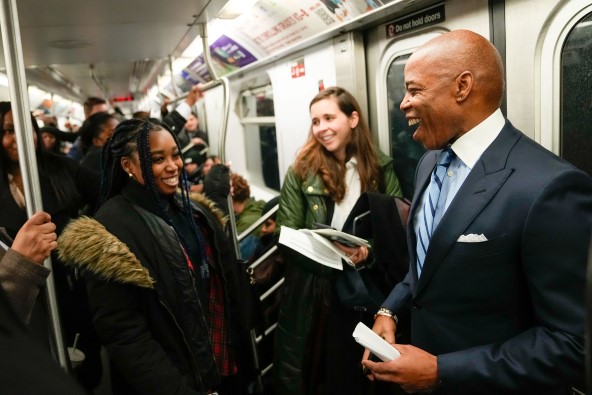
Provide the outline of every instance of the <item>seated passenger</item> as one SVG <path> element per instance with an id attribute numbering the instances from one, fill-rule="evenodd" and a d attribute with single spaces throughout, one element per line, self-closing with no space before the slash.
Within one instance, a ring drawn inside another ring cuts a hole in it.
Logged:
<path id="1" fill-rule="evenodd" d="M 236 221 L 237 232 L 239 236 L 261 217 L 261 214 L 266 201 L 260 200 L 256 200 L 251 196 L 249 184 L 245 178 L 236 173 L 231 173 L 230 178 L 233 191 L 233 209 Z M 260 227 L 240 241 L 241 259 L 249 260 L 260 244 L 259 238 L 261 234 Z"/>
<path id="2" fill-rule="evenodd" d="M 185 162 L 186 166 L 185 168 L 188 174 L 189 180 L 192 184 L 190 188 L 192 192 L 204 192 L 204 183 L 205 179 L 208 175 L 213 166 L 217 164 L 221 164 L 220 158 L 216 155 L 212 155 L 207 157 L 205 161 L 197 168 L 197 171 L 191 172 L 194 167 L 193 162 L 194 164 L 193 156 L 189 155 L 190 156 L 186 156 Z"/>
<path id="3" fill-rule="evenodd" d="M 263 223 L 261 230 L 261 239 L 265 237 L 268 238 L 273 237 L 276 229 L 276 224 L 277 226 L 276 220 L 277 210 L 272 214 L 271 214 L 267 220 Z M 266 214 L 273 209 L 279 204 L 279 195 L 267 201 L 262 210 L 262 215 Z"/>
<path id="4" fill-rule="evenodd" d="M 262 261 L 248 271 L 250 276 L 250 280 L 255 289 L 257 295 L 261 296 L 279 281 L 284 276 L 285 268 L 285 262 L 278 249 L 276 249 Z M 270 251 L 277 244 L 279 237 L 279 233 L 275 233 L 276 223 L 276 211 L 262 224 L 261 233 L 260 244 L 249 261 L 249 266 L 253 265 L 260 258 Z M 279 309 L 279 305 L 282 291 L 279 288 L 275 293 L 260 303 L 260 308 L 262 323 L 267 327 L 276 322 Z M 279 196 L 276 196 L 267 202 L 262 211 L 262 217 L 279 204 Z"/>
<path id="5" fill-rule="evenodd" d="M 59 240 L 59 252 L 63 259 L 84 270 L 94 322 L 112 363 L 112 385 L 114 394 L 203 394 L 217 390 L 221 394 L 243 394 L 247 387 L 240 385 L 237 374 L 242 371 L 238 349 L 250 311 L 247 300 L 237 293 L 247 285 L 224 231 L 222 215 L 197 193 L 191 201 L 183 175 L 183 163 L 178 143 L 173 133 L 157 120 L 133 120 L 122 121 L 104 147 L 103 182 L 97 219 L 83 218 L 70 223 Z"/>

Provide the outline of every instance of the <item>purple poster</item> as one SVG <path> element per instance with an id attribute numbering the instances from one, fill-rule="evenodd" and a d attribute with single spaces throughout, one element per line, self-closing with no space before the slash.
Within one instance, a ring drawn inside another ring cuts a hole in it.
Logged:
<path id="1" fill-rule="evenodd" d="M 253 54 L 230 38 L 222 34 L 210 47 L 210 51 L 212 62 L 212 66 L 218 75 L 222 76 L 231 72 L 239 69 L 257 60 Z M 200 54 L 183 72 L 187 77 L 202 83 L 212 80 L 205 62 L 203 54 Z"/>

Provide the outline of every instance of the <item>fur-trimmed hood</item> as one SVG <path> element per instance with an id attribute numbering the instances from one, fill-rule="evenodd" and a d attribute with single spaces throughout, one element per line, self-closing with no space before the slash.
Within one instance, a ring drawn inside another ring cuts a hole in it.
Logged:
<path id="1" fill-rule="evenodd" d="M 112 234 L 100 223 L 94 219 L 83 216 L 69 223 L 62 232 L 58 240 L 58 256 L 67 266 L 82 268 L 107 280 L 112 280 L 122 283 L 134 285 L 145 288 L 153 289 L 155 281 L 150 275 L 149 271 L 143 266 L 127 245 Z M 218 222 L 224 227 L 228 219 L 224 214 L 215 204 L 200 193 L 190 193 L 190 199 L 202 206 L 212 213 Z"/>
<path id="2" fill-rule="evenodd" d="M 97 221 L 91 218 L 83 216 L 69 223 L 58 238 L 58 257 L 69 266 L 83 268 L 107 280 L 112 279 L 122 283 L 130 284 L 145 288 L 154 288 L 154 281 L 147 270 L 130 250 L 126 244 L 107 231 L 105 227 Z"/>

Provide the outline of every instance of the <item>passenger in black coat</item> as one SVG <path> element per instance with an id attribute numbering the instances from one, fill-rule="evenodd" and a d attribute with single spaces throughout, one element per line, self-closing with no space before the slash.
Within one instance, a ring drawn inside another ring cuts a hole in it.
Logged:
<path id="1" fill-rule="evenodd" d="M 247 392 L 239 374 L 245 372 L 240 346 L 246 343 L 246 319 L 251 313 L 239 291 L 247 285 L 223 229 L 223 217 L 207 200 L 193 200 L 188 196 L 179 146 L 172 133 L 156 120 L 129 120 L 121 123 L 104 149 L 104 187 L 101 194 L 101 205 L 94 219 L 82 218 L 70 224 L 59 239 L 60 257 L 83 269 L 87 282 L 94 323 L 112 362 L 112 386 L 115 394 L 203 394 L 216 389 L 220 394 L 239 394 Z M 182 183 L 181 194 L 176 193 Z"/>
<path id="2" fill-rule="evenodd" d="M 0 349 L 2 353 L 0 360 L 0 394 L 57 394 L 82 395 L 86 393 L 74 380 L 66 374 L 52 358 L 49 352 L 30 335 L 24 323 L 12 308 L 2 288 L 0 286 Z"/>
<path id="3" fill-rule="evenodd" d="M 39 128 L 36 122 L 33 118 L 32 123 L 36 140 L 36 157 L 43 208 L 51 217 L 56 226 L 58 236 L 69 219 L 78 217 L 83 208 L 94 209 L 100 186 L 99 174 L 82 167 L 70 158 L 44 150 Z M 80 334 L 78 346 L 86 353 L 86 360 L 77 371 L 77 376 L 87 389 L 92 389 L 99 384 L 101 376 L 100 345 L 92 327 L 84 286 L 73 271 L 67 270 L 53 254 L 53 272 L 65 343 L 70 346 L 73 344 L 76 334 Z M 27 220 L 26 203 L 24 199 L 23 176 L 20 165 L 11 106 L 11 102 L 0 102 L 0 135 L 2 142 L 0 149 L 0 226 L 5 228 L 9 236 L 13 238 Z M 48 341 L 46 313 L 44 304 L 37 304 L 31 318 L 31 332 L 42 341 Z"/>

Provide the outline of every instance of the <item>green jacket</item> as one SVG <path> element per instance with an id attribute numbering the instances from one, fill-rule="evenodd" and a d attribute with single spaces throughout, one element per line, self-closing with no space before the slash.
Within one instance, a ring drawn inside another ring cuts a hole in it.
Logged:
<path id="1" fill-rule="evenodd" d="M 311 392 L 302 376 L 305 355 L 309 355 L 306 345 L 310 344 L 311 328 L 319 308 L 330 304 L 330 296 L 336 271 L 309 259 L 287 248 L 283 248 L 282 252 L 287 262 L 286 275 L 275 338 L 274 376 L 276 394 L 302 394 Z M 329 207 L 333 202 L 320 175 L 311 175 L 302 181 L 290 167 L 286 176 L 281 190 L 280 205 L 277 216 L 278 230 L 281 225 L 297 229 L 312 227 L 313 222 L 329 224 Z M 373 180 L 374 183 L 378 183 L 380 192 L 394 196 L 402 196 L 402 190 L 393 168 L 391 158 L 378 151 L 382 180 Z"/>
<path id="2" fill-rule="evenodd" d="M 240 214 L 236 216 L 236 221 L 237 231 L 240 235 L 244 231 L 261 217 L 263 208 L 266 202 L 263 200 L 256 200 L 253 198 L 248 198 L 245 203 L 244 210 Z M 256 237 L 260 237 L 260 228 L 253 233 Z"/>

